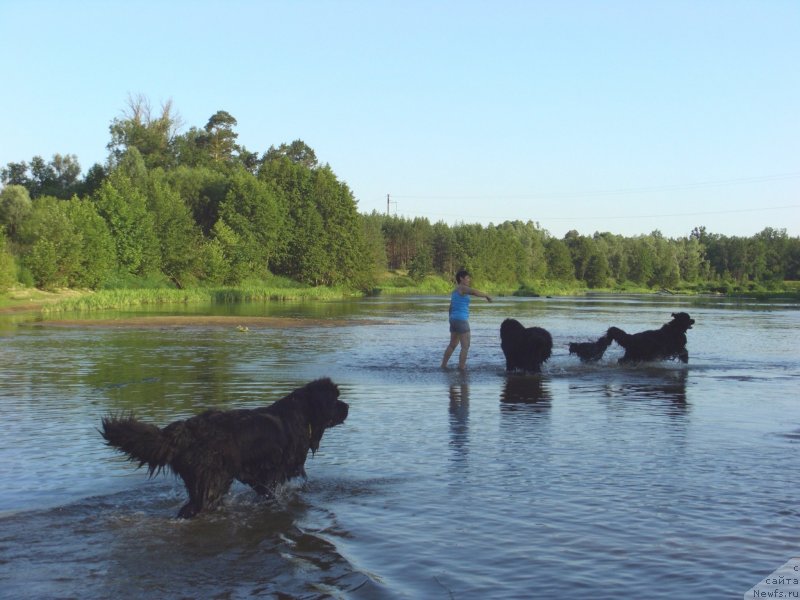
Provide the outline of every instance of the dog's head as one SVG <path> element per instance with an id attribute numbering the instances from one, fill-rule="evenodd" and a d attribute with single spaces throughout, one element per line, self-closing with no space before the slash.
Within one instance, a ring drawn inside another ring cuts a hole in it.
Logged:
<path id="1" fill-rule="evenodd" d="M 676 313 L 672 313 L 673 320 L 670 324 L 685 332 L 687 330 L 692 328 L 692 326 L 695 322 L 695 320 L 691 318 L 689 314 L 685 312 L 678 312 Z"/>
<path id="2" fill-rule="evenodd" d="M 501 339 L 507 339 L 513 336 L 517 336 L 526 329 L 524 327 L 520 322 L 515 319 L 508 318 L 503 321 L 500 328 L 500 335 Z"/>
<path id="3" fill-rule="evenodd" d="M 309 425 L 310 448 L 313 454 L 319 448 L 319 444 L 323 434 L 326 429 L 343 423 L 348 416 L 349 408 L 348 404 L 338 399 L 340 394 L 339 387 L 328 378 L 324 378 L 313 381 L 295 392 L 301 399 Z"/>

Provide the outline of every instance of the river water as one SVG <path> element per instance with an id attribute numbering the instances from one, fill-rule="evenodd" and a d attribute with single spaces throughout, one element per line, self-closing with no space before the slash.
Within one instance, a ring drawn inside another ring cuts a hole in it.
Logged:
<path id="1" fill-rule="evenodd" d="M 800 401 L 800 309 L 796 304 L 711 298 L 592 296 L 581 298 L 497 298 L 493 304 L 473 299 L 471 351 L 467 373 L 437 368 L 448 338 L 445 297 L 391 297 L 327 303 L 281 303 L 150 310 L 136 315 L 231 315 L 229 321 L 125 322 L 123 313 L 0 316 L 0 594 L 9 598 L 526 598 L 737 598 L 800 551 Z M 269 403 L 320 375 L 333 377 L 351 408 L 348 421 L 326 433 L 318 453 L 307 462 L 308 479 L 291 482 L 267 501 L 237 483 L 219 510 L 188 522 L 173 518 L 186 497 L 181 481 L 162 475 L 152 479 L 104 445 L 97 431 L 102 415 L 130 411 L 160 426 L 208 408 L 253 407 Z M 679 309 L 690 313 L 697 323 L 688 333 L 690 364 L 617 365 L 621 350 L 612 344 L 601 363 L 585 365 L 567 353 L 567 343 L 595 338 L 612 324 L 631 332 L 658 327 Z M 555 352 L 540 376 L 505 375 L 498 328 L 506 316 L 550 330 Z M 293 321 L 257 321 L 256 316 L 291 317 Z"/>

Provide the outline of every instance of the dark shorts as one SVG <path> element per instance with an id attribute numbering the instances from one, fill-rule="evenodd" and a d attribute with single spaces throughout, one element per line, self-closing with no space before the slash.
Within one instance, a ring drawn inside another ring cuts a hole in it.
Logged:
<path id="1" fill-rule="evenodd" d="M 461 334 L 470 332 L 469 322 L 465 320 L 460 320 L 452 319 L 449 321 L 450 325 L 450 332 L 453 333 Z"/>

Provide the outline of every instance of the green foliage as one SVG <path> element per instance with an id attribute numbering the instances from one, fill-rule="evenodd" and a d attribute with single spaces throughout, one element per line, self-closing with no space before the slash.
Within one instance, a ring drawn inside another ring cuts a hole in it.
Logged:
<path id="1" fill-rule="evenodd" d="M 17 283 L 16 273 L 17 269 L 14 257 L 7 247 L 6 237 L 0 228 L 0 293 L 5 293 Z"/>
<path id="2" fill-rule="evenodd" d="M 259 178 L 276 190 L 286 211 L 288 226 L 285 232 L 285 249 L 275 254 L 271 265 L 274 271 L 312 285 L 350 285 L 356 288 L 366 288 L 374 277 L 375 268 L 374 261 L 376 255 L 373 246 L 371 251 L 365 237 L 365 231 L 352 194 L 347 185 L 339 181 L 328 166 L 312 169 L 301 161 L 296 162 L 285 156 L 280 156 L 265 162 L 259 172 Z"/>
<path id="3" fill-rule="evenodd" d="M 4 226 L 6 232 L 11 239 L 16 239 L 21 224 L 29 215 L 32 209 L 32 202 L 28 190 L 21 185 L 8 184 L 0 192 L 0 226 Z"/>
<path id="4" fill-rule="evenodd" d="M 250 273 L 248 257 L 237 233 L 221 219 L 215 224 L 213 232 L 214 236 L 204 247 L 204 257 L 208 262 L 204 262 L 206 270 L 204 279 L 213 284 L 225 284 L 234 285 L 244 280 Z"/>
<path id="5" fill-rule="evenodd" d="M 346 290 L 335 288 L 318 288 L 289 286 L 285 287 L 262 285 L 253 285 L 234 288 L 221 287 L 182 289 L 152 286 L 153 287 L 119 288 L 104 290 L 74 298 L 66 299 L 54 304 L 41 307 L 43 312 L 68 312 L 92 310 L 110 310 L 138 306 L 217 303 L 221 304 L 235 302 L 318 300 L 340 299 L 350 295 Z"/>
<path id="6" fill-rule="evenodd" d="M 240 168 L 230 176 L 228 191 L 219 209 L 220 219 L 236 234 L 238 247 L 236 260 L 244 265 L 249 273 L 257 277 L 264 277 L 268 272 L 268 265 L 282 252 L 284 245 L 282 234 L 286 226 L 286 211 L 278 196 L 271 187 Z"/>
<path id="7" fill-rule="evenodd" d="M 36 286 L 45 289 L 51 289 L 69 286 L 80 268 L 81 248 L 81 237 L 71 221 L 66 209 L 67 204 L 55 198 L 44 196 L 34 200 L 32 211 L 20 228 L 20 238 L 23 249 L 23 262 L 33 276 Z"/>
<path id="8" fill-rule="evenodd" d="M 66 201 L 44 196 L 34 201 L 33 208 L 29 216 L 22 225 L 20 238 L 23 251 L 23 264 L 38 287 L 49 289 L 62 287 L 95 288 L 100 284 L 115 265 L 114 241 L 106 224 L 91 201 L 76 198 Z"/>
<path id="9" fill-rule="evenodd" d="M 297 139 L 289 144 L 282 144 L 278 147 L 271 146 L 265 154 L 264 163 L 267 164 L 273 161 L 285 158 L 293 163 L 309 169 L 315 169 L 318 165 L 317 157 L 313 149 L 311 148 L 301 140 Z"/>
<path id="10" fill-rule="evenodd" d="M 145 191 L 136 187 L 131 179 L 121 171 L 115 171 L 101 186 L 93 198 L 98 211 L 108 225 L 115 242 L 117 259 L 120 268 L 130 273 L 139 275 L 158 269 L 160 256 L 159 244 L 155 229 L 155 220 L 153 214 L 148 211 Z"/>
<path id="11" fill-rule="evenodd" d="M 600 252 L 596 252 L 590 256 L 585 272 L 585 279 L 589 288 L 604 288 L 608 287 L 610 273 L 608 260 L 605 254 Z"/>
<path id="12" fill-rule="evenodd" d="M 574 267 L 568 246 L 561 240 L 554 238 L 550 238 L 545 245 L 545 253 L 547 264 L 547 278 L 552 280 L 564 282 L 569 282 L 574 280 Z"/>
<path id="13" fill-rule="evenodd" d="M 433 262 L 429 251 L 422 251 L 418 252 L 411 262 L 408 273 L 411 279 L 416 283 L 423 281 L 427 275 L 431 274 L 433 270 Z"/>
<path id="14" fill-rule="evenodd" d="M 80 199 L 76 197 L 66 203 L 64 207 L 71 226 L 76 233 L 78 247 L 76 268 L 70 272 L 69 281 L 69 287 L 96 289 L 103 282 L 116 265 L 116 250 L 114 240 L 106 222 L 99 214 L 95 205 L 89 199 Z"/>
<path id="15" fill-rule="evenodd" d="M 152 109 L 148 100 L 142 96 L 133 96 L 128 99 L 128 105 L 121 118 L 114 119 L 110 127 L 111 139 L 108 145 L 111 154 L 110 158 L 116 164 L 130 149 L 135 148 L 142 156 L 147 167 L 152 168 L 160 167 L 167 168 L 174 166 L 176 160 L 174 146 L 178 118 L 172 114 L 171 100 L 162 105 L 160 114 L 156 115 Z"/>
<path id="16" fill-rule="evenodd" d="M 386 246 L 382 231 L 382 226 L 383 216 L 373 211 L 371 215 L 362 215 L 360 219 L 363 233 L 365 258 L 365 267 L 371 275 L 371 279 L 374 280 L 378 273 L 382 273 L 387 267 L 387 259 Z"/>
<path id="17" fill-rule="evenodd" d="M 655 251 L 653 247 L 652 240 L 644 236 L 639 236 L 628 241 L 627 248 L 627 254 L 629 258 L 628 265 L 628 275 L 630 280 L 639 285 L 650 285 L 655 271 Z"/>
<path id="18" fill-rule="evenodd" d="M 261 158 L 237 144 L 236 119 L 223 109 L 214 113 L 203 126 L 178 134 L 178 119 L 169 102 L 154 112 L 144 97 L 132 97 L 121 117 L 111 121 L 108 164 L 92 166 L 82 181 L 76 156 L 55 154 L 49 162 L 36 155 L 30 162 L 9 163 L 0 172 L 4 186 L 0 191 L 0 287 L 13 280 L 48 288 L 67 286 L 93 289 L 117 287 L 176 288 L 243 285 L 243 281 L 273 281 L 277 275 L 306 286 L 333 286 L 372 293 L 386 270 L 403 271 L 385 285 L 392 290 L 448 289 L 456 269 L 470 268 L 483 289 L 518 290 L 522 293 L 571 293 L 583 288 L 643 291 L 660 288 L 761 294 L 781 288 L 785 279 L 800 279 L 800 238 L 788 236 L 785 230 L 768 228 L 749 239 L 712 234 L 699 226 L 686 238 L 667 239 L 659 232 L 628 238 L 606 232 L 587 236 L 571 231 L 559 240 L 533 222 L 509 221 L 496 225 L 434 223 L 379 214 L 361 215 L 351 189 L 300 139 L 270 147 Z"/>
<path id="19" fill-rule="evenodd" d="M 217 162 L 230 162 L 233 158 L 234 152 L 237 148 L 236 139 L 239 135 L 233 131 L 233 127 L 237 125 L 237 120 L 226 111 L 219 111 L 210 117 L 205 127 L 205 136 L 200 138 L 201 142 L 206 148 L 212 161 Z"/>
<path id="20" fill-rule="evenodd" d="M 193 280 L 194 274 L 198 268 L 197 261 L 198 251 L 202 244 L 202 237 L 189 209 L 178 193 L 169 183 L 163 171 L 159 169 L 151 173 L 147 186 L 147 208 L 153 216 L 153 224 L 158 243 L 160 255 L 160 271 L 179 287 L 183 287 L 188 280 Z"/>
<path id="21" fill-rule="evenodd" d="M 51 160 L 47 162 L 40 156 L 34 156 L 30 162 L 10 163 L 0 171 L 0 178 L 6 185 L 18 185 L 27 189 L 31 198 L 37 198 L 44 195 L 48 195 L 64 199 L 79 191 L 81 186 L 79 180 L 81 169 L 76 156 L 68 154 L 69 155 L 54 154 Z"/>

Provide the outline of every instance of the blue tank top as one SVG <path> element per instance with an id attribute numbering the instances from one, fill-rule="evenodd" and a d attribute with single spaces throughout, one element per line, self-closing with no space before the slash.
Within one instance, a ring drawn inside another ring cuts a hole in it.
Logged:
<path id="1" fill-rule="evenodd" d="M 461 295 L 457 289 L 452 292 L 449 316 L 450 320 L 463 320 L 465 321 L 469 319 L 469 315 L 470 295 L 468 294 Z"/>

